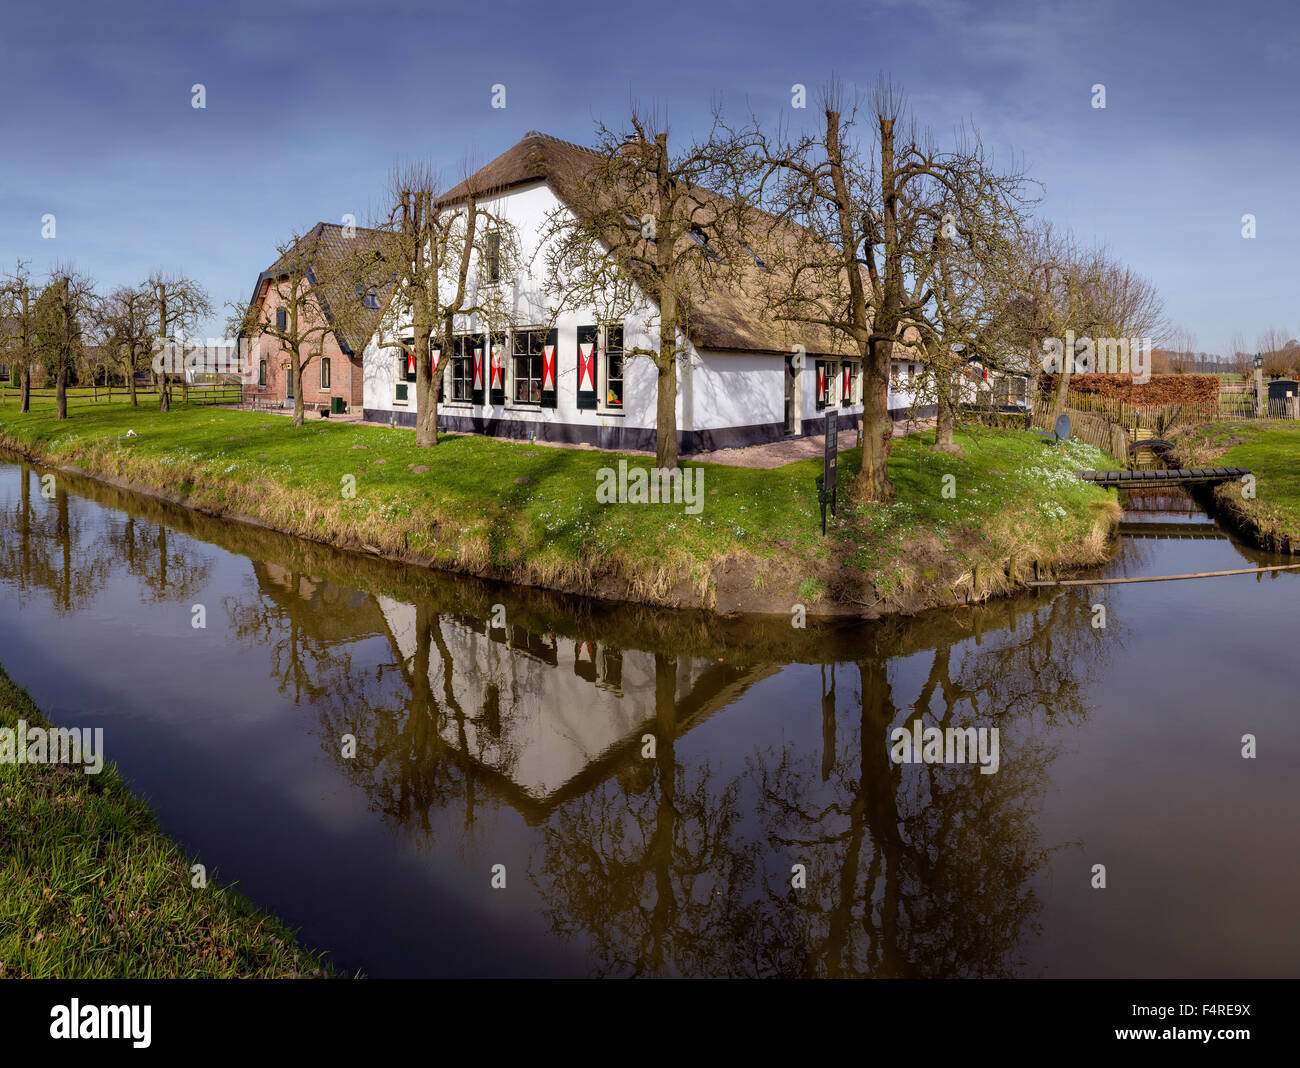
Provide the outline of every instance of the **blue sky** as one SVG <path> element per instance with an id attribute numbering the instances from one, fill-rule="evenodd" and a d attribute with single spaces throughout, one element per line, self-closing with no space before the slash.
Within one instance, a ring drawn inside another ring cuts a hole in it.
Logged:
<path id="1" fill-rule="evenodd" d="M 37 274 L 69 261 L 107 287 L 141 280 L 156 267 L 182 270 L 206 284 L 218 306 L 247 298 L 257 275 L 292 231 L 377 207 L 386 175 L 398 158 L 427 157 L 452 180 L 465 164 L 484 164 L 531 128 L 586 143 L 598 118 L 617 125 L 632 99 L 658 107 L 682 136 L 702 127 L 717 95 L 733 117 L 751 109 L 764 121 L 789 108 L 792 83 L 820 86 L 831 74 L 869 88 L 883 72 L 905 89 L 918 118 L 944 140 L 957 123 L 972 121 L 999 154 L 1017 154 L 1047 190 L 1039 213 L 1112 251 L 1158 284 L 1170 319 L 1195 331 L 1198 350 L 1225 350 L 1233 330 L 1254 338 L 1267 325 L 1300 337 L 1297 177 L 1300 172 L 1300 14 L 1282 3 L 969 3 L 953 0 L 666 3 L 615 7 L 605 3 L 303 3 L 208 5 L 55 2 L 11 6 L 0 29 L 0 81 L 6 103 L 0 153 L 0 270 L 28 258 Z M 1257 238 L 1241 238 L 1241 216 L 1257 216 Z M 57 238 L 41 238 L 43 214 L 56 215 Z M 490 107 L 494 83 L 506 85 L 507 107 Z M 1106 109 L 1090 106 L 1094 83 L 1106 86 Z M 206 109 L 190 106 L 195 82 L 206 88 Z"/>

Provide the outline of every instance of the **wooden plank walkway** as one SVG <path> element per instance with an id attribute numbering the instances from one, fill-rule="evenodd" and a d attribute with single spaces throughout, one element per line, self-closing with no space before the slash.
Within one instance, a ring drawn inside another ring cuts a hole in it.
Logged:
<path id="1" fill-rule="evenodd" d="M 1164 468 L 1093 471 L 1079 471 L 1075 474 L 1081 479 L 1105 486 L 1128 487 L 1146 487 L 1179 484 L 1217 482 L 1238 479 L 1251 473 L 1248 468 L 1210 468 L 1180 469 Z"/>

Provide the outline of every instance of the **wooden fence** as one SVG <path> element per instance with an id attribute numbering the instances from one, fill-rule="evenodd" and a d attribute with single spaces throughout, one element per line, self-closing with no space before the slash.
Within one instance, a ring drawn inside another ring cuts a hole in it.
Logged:
<path id="1" fill-rule="evenodd" d="M 172 403 L 201 406 L 224 405 L 237 406 L 243 403 L 243 387 L 238 385 L 197 385 L 175 382 L 171 386 Z M 69 409 L 107 403 L 124 403 L 128 397 L 128 389 L 123 386 L 93 388 L 78 386 L 67 389 L 67 404 Z M 31 387 L 31 400 L 54 404 L 57 398 L 56 386 Z M 0 404 L 17 400 L 22 393 L 18 384 L 0 383 Z M 137 386 L 137 395 L 143 397 L 156 396 L 156 391 L 151 387 Z"/>
<path id="2" fill-rule="evenodd" d="M 1071 435 L 1110 454 L 1122 462 L 1127 458 L 1129 443 L 1129 435 L 1123 427 L 1102 414 L 1067 407 L 1064 412 L 1071 418 Z M 1055 420 L 1049 405 L 1039 405 L 1034 412 L 1031 425 L 1042 430 L 1052 430 Z"/>

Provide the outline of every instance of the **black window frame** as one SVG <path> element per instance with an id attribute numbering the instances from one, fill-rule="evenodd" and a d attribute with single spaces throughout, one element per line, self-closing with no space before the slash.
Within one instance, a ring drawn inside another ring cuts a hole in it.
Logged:
<path id="1" fill-rule="evenodd" d="M 267 362 L 264 358 L 259 361 L 258 388 L 267 388 Z"/>
<path id="2" fill-rule="evenodd" d="M 276 329 L 280 331 L 287 331 L 288 318 L 287 309 L 280 307 L 275 310 L 275 317 Z"/>
<path id="3" fill-rule="evenodd" d="M 323 392 L 332 390 L 331 383 L 331 362 L 330 357 L 322 356 L 320 362 L 320 388 Z"/>

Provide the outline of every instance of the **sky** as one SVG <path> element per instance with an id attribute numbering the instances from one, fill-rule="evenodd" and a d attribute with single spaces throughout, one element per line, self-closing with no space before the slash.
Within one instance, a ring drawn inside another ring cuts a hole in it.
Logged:
<path id="1" fill-rule="evenodd" d="M 247 301 L 258 274 L 294 232 L 380 208 L 386 176 L 397 161 L 428 160 L 449 180 L 492 159 L 532 129 L 591 144 L 597 120 L 620 126 L 633 100 L 666 116 L 676 138 L 704 132 L 715 99 L 732 118 L 815 120 L 816 90 L 833 76 L 868 91 L 882 74 L 904 90 L 917 120 L 945 144 L 960 124 L 973 124 L 1001 161 L 1019 161 L 1044 188 L 1036 212 L 1088 243 L 1098 242 L 1160 287 L 1169 321 L 1193 331 L 1197 351 L 1226 351 L 1235 331 L 1252 347 L 1266 326 L 1300 337 L 1297 177 L 1300 173 L 1300 11 L 1283 2 L 964 2 L 960 0 L 724 0 L 618 6 L 605 2 L 303 2 L 208 4 L 46 2 L 11 6 L 0 23 L 0 273 L 21 257 L 38 277 L 69 263 L 107 289 L 141 281 L 157 268 L 181 271 L 205 284 L 220 311 L 201 333 L 222 334 L 227 305 Z M 794 84 L 808 86 L 808 110 L 791 109 Z M 1247 213 L 1255 217 L 1255 238 L 1241 236 Z M 491 106 L 497 84 L 505 86 L 505 108 Z M 1105 108 L 1094 107 L 1094 85 L 1105 86 Z M 193 107 L 195 85 L 203 86 L 204 108 Z"/>

